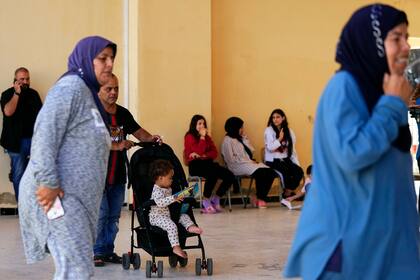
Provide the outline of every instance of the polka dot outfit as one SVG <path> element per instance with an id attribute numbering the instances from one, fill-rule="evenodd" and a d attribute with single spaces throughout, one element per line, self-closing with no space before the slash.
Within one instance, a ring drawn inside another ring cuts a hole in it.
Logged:
<path id="1" fill-rule="evenodd" d="M 166 231 L 167 231 L 169 241 L 172 247 L 179 245 L 179 241 L 177 225 L 171 220 L 168 206 L 175 201 L 172 195 L 172 188 L 162 188 L 155 184 L 153 189 L 151 198 L 156 202 L 156 206 L 152 206 L 149 215 L 149 220 L 151 225 L 156 226 Z M 186 229 L 194 224 L 190 218 L 187 214 L 181 214 L 179 221 Z"/>

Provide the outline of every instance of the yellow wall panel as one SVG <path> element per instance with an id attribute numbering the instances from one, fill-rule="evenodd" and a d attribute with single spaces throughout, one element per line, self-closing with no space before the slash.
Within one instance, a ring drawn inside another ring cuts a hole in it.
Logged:
<path id="1" fill-rule="evenodd" d="M 14 70 L 21 66 L 27 67 L 31 74 L 31 86 L 38 91 L 43 99 L 49 89 L 54 83 L 67 69 L 67 58 L 77 42 L 83 37 L 91 35 L 101 35 L 117 43 L 119 47 L 115 67 L 115 72 L 118 76 L 122 76 L 122 57 L 123 23 L 122 0 L 71 0 L 2 0 L 0 12 L 0 44 L 1 48 L 0 57 L 1 64 L 0 73 L 0 91 L 4 90 L 12 85 Z M 7 175 L 10 169 L 9 164 L 9 157 L 0 150 L 0 193 L 5 191 L 12 192 L 12 185 L 7 179 Z M 0 130 L 2 127 L 2 114 L 0 114 Z M 121 83 L 125 82 L 120 78 Z"/>
<path id="2" fill-rule="evenodd" d="M 326 0 L 322 1 L 234 0 L 212 0 L 212 102 L 213 132 L 216 143 L 220 143 L 224 135 L 224 123 L 227 118 L 234 115 L 242 118 L 245 123 L 245 129 L 258 151 L 264 146 L 263 133 L 272 109 L 281 108 L 286 112 L 290 126 L 297 135 L 297 150 L 301 164 L 305 167 L 312 162 L 312 132 L 317 102 L 328 80 L 339 67 L 334 61 L 336 43 L 343 26 L 355 10 L 372 1 L 340 1 Z M 417 37 L 420 33 L 420 20 L 416 13 L 420 10 L 420 1 L 384 1 L 406 10 L 410 18 L 410 34 Z M 260 159 L 259 151 L 255 156 Z"/>
<path id="3" fill-rule="evenodd" d="M 190 120 L 193 115 L 198 113 L 204 115 L 208 120 L 208 124 L 211 125 L 211 67 L 210 0 L 157 0 L 151 1 L 139 0 L 139 53 L 138 62 L 139 68 L 138 79 L 139 87 L 138 104 L 139 118 L 140 122 L 149 132 L 162 134 L 165 141 L 174 149 L 178 156 L 182 160 L 184 134 L 188 129 Z"/>

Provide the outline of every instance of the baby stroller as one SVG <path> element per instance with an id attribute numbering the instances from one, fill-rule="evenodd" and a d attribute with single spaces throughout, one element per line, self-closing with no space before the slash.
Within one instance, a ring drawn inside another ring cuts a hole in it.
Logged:
<path id="1" fill-rule="evenodd" d="M 169 264 L 172 268 L 176 267 L 179 262 L 180 267 L 185 267 L 188 262 L 188 258 L 185 259 L 173 254 L 166 232 L 158 227 L 151 226 L 149 222 L 149 212 L 151 206 L 156 205 L 154 201 L 150 199 L 154 184 L 149 175 L 149 168 L 151 163 L 157 159 L 164 159 L 170 161 L 174 168 L 174 174 L 172 188 L 173 193 L 180 191 L 188 185 L 182 166 L 170 146 L 163 143 L 160 145 L 156 143 L 140 143 L 141 148 L 133 154 L 129 166 L 129 173 L 128 171 L 129 183 L 133 188 L 133 203 L 131 219 L 131 247 L 129 252 L 122 255 L 122 267 L 127 270 L 132 263 L 134 269 L 139 269 L 141 264 L 140 254 L 132 252 L 134 248 L 144 249 L 153 259 L 146 261 L 145 271 L 147 279 L 151 277 L 152 273 L 156 273 L 159 278 L 163 277 L 163 261 L 158 261 L 156 265 L 155 257 L 168 257 Z M 195 274 L 200 276 L 203 269 L 207 270 L 207 275 L 212 275 L 213 271 L 213 262 L 211 258 L 206 259 L 204 247 L 200 235 L 188 232 L 182 225 L 178 224 L 178 228 L 180 245 L 183 250 L 194 249 L 201 249 L 202 257 L 195 260 Z M 191 207 L 197 203 L 193 197 L 186 197 L 182 203 L 173 203 L 169 206 L 171 217 L 173 221 L 178 221 L 181 213 L 181 209 L 186 212 L 194 223 L 196 223 Z M 191 237 L 195 237 L 199 240 L 197 245 L 186 245 L 186 240 Z M 139 225 L 134 227 L 134 217 L 136 213 Z"/>

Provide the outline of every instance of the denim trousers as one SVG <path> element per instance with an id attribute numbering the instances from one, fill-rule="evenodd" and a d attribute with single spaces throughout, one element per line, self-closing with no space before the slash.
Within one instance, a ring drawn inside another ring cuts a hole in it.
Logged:
<path id="1" fill-rule="evenodd" d="M 114 243 L 117 234 L 119 230 L 119 220 L 122 206 L 123 206 L 125 194 L 125 184 L 115 184 L 113 185 L 107 185 L 104 192 L 100 207 L 97 230 L 97 237 L 96 242 L 94 246 L 94 255 L 103 255 L 101 256 L 111 255 L 114 251 Z"/>
<path id="2" fill-rule="evenodd" d="M 28 164 L 29 160 L 31 144 L 31 138 L 23 138 L 21 140 L 20 149 L 19 153 L 8 151 L 7 152 L 11 160 L 11 176 L 15 194 L 16 201 L 18 201 L 19 191 L 19 186 L 21 179 Z"/>

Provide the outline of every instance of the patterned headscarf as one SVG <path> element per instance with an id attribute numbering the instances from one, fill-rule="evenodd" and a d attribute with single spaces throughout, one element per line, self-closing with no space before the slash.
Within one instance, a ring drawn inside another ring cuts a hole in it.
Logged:
<path id="1" fill-rule="evenodd" d="M 93 61 L 97 55 L 107 47 L 112 47 L 115 57 L 117 49 L 116 44 L 106 39 L 99 36 L 90 36 L 79 41 L 70 55 L 68 59 L 68 71 L 62 76 L 73 75 L 78 75 L 85 83 L 90 90 L 97 106 L 106 125 L 108 123 L 107 118 L 108 118 L 98 96 L 100 85 L 96 77 L 93 64 Z"/>
<path id="2" fill-rule="evenodd" d="M 389 69 L 386 56 L 384 42 L 388 32 L 399 24 L 404 23 L 408 24 L 407 16 L 404 12 L 387 5 L 381 4 L 375 4 L 363 7 L 354 13 L 343 29 L 337 47 L 336 56 L 336 60 L 341 66 L 340 70 L 344 70 L 350 72 L 355 78 L 360 88 L 369 111 L 371 113 L 377 102 L 384 93 L 383 88 L 383 78 L 385 73 L 389 73 Z M 408 125 L 399 127 L 399 133 L 398 138 L 392 143 L 395 147 L 403 151 L 409 151 L 411 144 L 411 137 Z"/>

